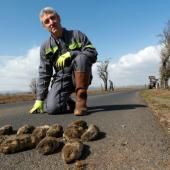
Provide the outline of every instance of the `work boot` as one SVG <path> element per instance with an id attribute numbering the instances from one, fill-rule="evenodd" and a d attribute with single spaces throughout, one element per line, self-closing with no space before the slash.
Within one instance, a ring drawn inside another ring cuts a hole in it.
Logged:
<path id="1" fill-rule="evenodd" d="M 74 111 L 74 115 L 79 116 L 87 114 L 87 91 L 89 80 L 89 73 L 85 72 L 75 71 L 75 77 L 76 93 L 76 107 Z"/>
<path id="2" fill-rule="evenodd" d="M 73 113 L 75 109 L 75 105 L 76 105 L 74 100 L 69 97 L 67 101 L 68 109 L 70 113 Z"/>

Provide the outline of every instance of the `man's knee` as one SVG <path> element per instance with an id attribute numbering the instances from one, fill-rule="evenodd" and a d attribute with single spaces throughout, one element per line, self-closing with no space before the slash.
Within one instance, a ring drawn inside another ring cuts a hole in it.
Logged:
<path id="1" fill-rule="evenodd" d="M 86 71 L 87 72 L 91 71 L 92 64 L 90 60 L 87 56 L 83 55 L 78 55 L 74 60 L 74 64 L 75 62 L 74 66 L 74 70 L 82 71 Z"/>
<path id="2" fill-rule="evenodd" d="M 53 115 L 57 114 L 61 114 L 63 111 L 63 105 L 56 105 L 56 102 L 55 104 L 53 103 L 47 103 L 46 108 L 47 113 Z"/>
<path id="3" fill-rule="evenodd" d="M 46 110 L 48 114 L 53 114 L 51 115 L 57 114 L 58 110 L 58 108 L 51 106 L 48 105 L 46 108 Z"/>

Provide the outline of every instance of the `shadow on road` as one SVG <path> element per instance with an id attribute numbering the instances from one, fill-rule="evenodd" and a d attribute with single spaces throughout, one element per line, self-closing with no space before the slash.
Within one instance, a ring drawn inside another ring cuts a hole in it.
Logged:
<path id="1" fill-rule="evenodd" d="M 86 144 L 84 144 L 83 157 L 82 155 L 81 160 L 85 160 L 91 153 L 90 148 L 90 146 Z M 93 140 L 92 141 L 96 142 L 94 141 L 98 140 L 102 139 L 106 137 L 106 133 L 104 132 L 99 132 L 99 134 L 97 138 Z"/>
<path id="2" fill-rule="evenodd" d="M 123 105 L 102 105 L 98 106 L 88 107 L 89 114 L 96 112 L 108 111 L 121 110 L 126 110 L 133 109 L 141 107 L 147 107 L 146 105 L 138 104 L 127 104 Z"/>
<path id="3" fill-rule="evenodd" d="M 81 160 L 85 160 L 91 153 L 90 148 L 90 146 L 86 144 L 84 144 L 83 155 L 81 156 Z"/>

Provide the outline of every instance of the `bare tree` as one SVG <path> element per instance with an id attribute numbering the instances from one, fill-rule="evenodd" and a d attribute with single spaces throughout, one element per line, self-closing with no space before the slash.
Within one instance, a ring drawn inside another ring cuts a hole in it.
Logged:
<path id="1" fill-rule="evenodd" d="M 161 53 L 161 58 L 160 75 L 161 83 L 161 87 L 166 88 L 168 88 L 168 81 L 170 77 L 170 19 L 167 23 L 166 27 L 164 29 L 162 34 L 160 35 L 161 39 L 161 43 L 163 47 L 162 46 Z"/>
<path id="2" fill-rule="evenodd" d="M 33 94 L 36 94 L 36 85 L 37 83 L 36 78 L 33 78 L 31 81 L 30 85 L 29 85 Z"/>
<path id="3" fill-rule="evenodd" d="M 103 81 L 104 85 L 104 90 L 107 91 L 108 89 L 108 83 L 107 85 L 108 79 L 108 70 L 109 60 L 104 60 L 106 61 L 99 61 L 99 64 L 97 66 L 97 71 L 100 79 Z"/>

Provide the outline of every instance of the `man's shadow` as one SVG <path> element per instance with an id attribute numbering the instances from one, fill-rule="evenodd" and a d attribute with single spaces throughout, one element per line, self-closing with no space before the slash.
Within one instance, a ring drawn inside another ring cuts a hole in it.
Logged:
<path id="1" fill-rule="evenodd" d="M 147 107 L 146 105 L 138 104 L 124 104 L 119 105 L 107 105 L 93 106 L 88 107 L 88 110 L 89 114 L 97 112 L 101 112 L 106 111 L 107 113 L 107 111 L 122 110 L 126 110 L 133 109 L 141 107 Z"/>

